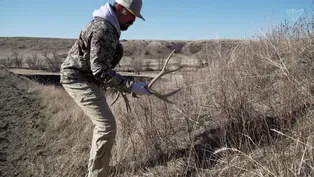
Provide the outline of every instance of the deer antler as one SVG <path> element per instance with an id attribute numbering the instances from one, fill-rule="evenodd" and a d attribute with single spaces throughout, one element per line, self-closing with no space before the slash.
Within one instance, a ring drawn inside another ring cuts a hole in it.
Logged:
<path id="1" fill-rule="evenodd" d="M 116 96 L 115 98 L 110 105 L 110 107 L 114 104 L 115 104 L 118 99 L 120 96 L 121 94 L 124 100 L 127 112 L 129 112 L 131 109 L 131 105 L 130 107 L 129 101 L 127 97 L 123 92 L 119 91 Z"/>
<path id="2" fill-rule="evenodd" d="M 173 50 L 168 57 L 162 69 L 159 74 L 155 77 L 150 82 L 146 88 L 149 91 L 155 96 L 160 99 L 169 103 L 173 104 L 173 102 L 168 99 L 168 97 L 175 94 L 181 90 L 183 88 L 178 89 L 167 94 L 165 94 L 163 95 L 153 90 L 152 87 L 156 82 L 158 80 L 163 76 L 170 73 L 177 71 L 185 67 L 184 65 L 179 67 L 179 68 L 172 70 L 167 70 L 166 68 L 169 61 L 172 55 L 174 54 L 175 50 Z"/>
<path id="3" fill-rule="evenodd" d="M 113 104 L 117 103 L 116 102 L 119 98 L 121 93 L 119 92 L 118 92 L 115 98 L 110 105 L 110 108 Z"/>
<path id="4" fill-rule="evenodd" d="M 147 90 L 153 95 L 160 99 L 169 103 L 173 104 L 174 103 L 167 98 L 175 94 L 181 90 L 183 88 L 178 89 L 166 94 L 161 94 L 153 90 L 152 87 L 156 82 L 158 80 L 163 76 L 170 73 L 177 71 L 186 66 L 184 65 L 179 67 L 179 68 L 172 70 L 167 70 L 166 68 L 171 57 L 174 54 L 175 50 L 173 50 L 168 57 L 162 69 L 158 75 L 152 79 L 148 85 L 146 87 Z M 110 105 L 111 107 L 117 101 L 120 96 L 121 95 L 122 95 L 125 102 L 127 111 L 129 111 L 131 108 L 128 100 L 125 94 L 119 91 L 119 92 L 113 101 Z M 133 92 L 131 96 L 136 97 L 136 96 Z"/>

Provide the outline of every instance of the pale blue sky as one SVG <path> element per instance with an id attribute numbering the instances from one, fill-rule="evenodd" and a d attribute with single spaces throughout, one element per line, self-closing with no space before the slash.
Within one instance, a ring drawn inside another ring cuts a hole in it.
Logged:
<path id="1" fill-rule="evenodd" d="M 142 13 L 146 21 L 138 19 L 128 31 L 122 33 L 121 39 L 157 39 L 180 40 L 192 40 L 222 38 L 235 39 L 246 38 L 258 33 L 258 28 L 266 28 L 273 24 L 278 24 L 286 19 L 293 22 L 287 13 L 285 9 L 303 9 L 306 11 L 300 17 L 306 17 L 306 12 L 310 17 L 313 13 L 313 7 L 312 0 L 212 0 L 143 0 L 143 4 Z M 0 36 L 50 37 L 67 38 L 77 38 L 80 31 L 92 18 L 93 11 L 108 2 L 113 3 L 115 0 L 10 0 L 0 0 Z"/>

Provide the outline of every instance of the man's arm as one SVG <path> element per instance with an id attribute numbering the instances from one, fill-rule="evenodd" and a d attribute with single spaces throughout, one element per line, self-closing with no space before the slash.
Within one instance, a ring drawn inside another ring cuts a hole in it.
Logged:
<path id="1" fill-rule="evenodd" d="M 98 30 L 93 32 L 91 39 L 91 44 L 90 59 L 91 69 L 94 76 L 98 81 L 110 87 L 113 87 L 126 92 L 131 92 L 131 88 L 133 83 L 133 81 L 129 80 L 125 77 L 123 77 L 119 74 L 112 70 L 111 61 L 112 63 L 113 56 L 116 50 L 116 46 L 112 45 L 115 41 L 114 36 L 113 36 L 109 33 L 106 34 L 106 31 L 102 30 Z"/>

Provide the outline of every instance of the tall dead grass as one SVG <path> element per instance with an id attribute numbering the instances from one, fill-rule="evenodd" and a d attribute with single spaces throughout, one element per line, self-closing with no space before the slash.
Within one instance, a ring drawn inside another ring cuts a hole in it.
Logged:
<path id="1" fill-rule="evenodd" d="M 310 24 L 304 18 L 292 25 L 287 24 L 260 36 L 259 40 L 244 40 L 236 46 L 227 50 L 222 50 L 222 43 L 217 39 L 215 47 L 208 52 L 214 60 L 206 67 L 192 71 L 185 71 L 173 74 L 157 86 L 156 91 L 165 92 L 179 87 L 183 87 L 182 91 L 171 98 L 176 104 L 171 106 L 153 97 L 144 96 L 139 99 L 131 98 L 132 113 L 127 113 L 124 107 L 124 103 L 120 99 L 112 108 L 118 122 L 118 131 L 111 163 L 113 176 L 313 176 L 314 163 L 313 156 L 313 97 L 312 93 L 313 69 L 313 32 L 304 27 L 303 23 Z M 39 93 L 46 108 L 45 113 L 49 118 L 49 125 L 42 138 L 45 156 L 39 157 L 36 164 L 38 176 L 80 176 L 85 175 L 91 138 L 92 126 L 90 121 L 63 90 L 46 86 L 38 86 L 32 90 Z M 108 96 L 108 103 L 113 98 Z M 53 170 L 54 174 L 48 173 Z"/>
<path id="2" fill-rule="evenodd" d="M 314 129 L 307 129 L 307 133 L 300 135 L 297 130 L 302 129 L 302 122 L 311 120 L 306 118 L 311 116 L 313 97 L 311 92 L 313 76 L 312 52 L 313 42 L 313 33 L 308 29 L 301 27 L 311 22 L 301 19 L 291 26 L 287 23 L 265 34 L 262 31 L 259 40 L 246 40 L 229 50 L 223 50 L 218 40 L 216 47 L 211 52 L 215 59 L 208 67 L 188 73 L 181 73 L 184 79 L 178 84 L 173 78 L 169 84 L 163 83 L 159 89 L 165 91 L 183 85 L 183 90 L 174 99 L 177 105 L 168 105 L 151 97 L 132 102 L 133 108 L 133 114 L 125 114 L 118 104 L 116 109 L 120 123 L 120 133 L 117 138 L 117 144 L 113 158 L 113 164 L 121 168 L 115 172 L 120 176 L 127 176 L 131 174 L 140 174 L 140 176 L 195 176 L 253 176 L 280 176 L 311 175 L 313 170 L 312 153 L 305 153 L 304 144 L 289 140 L 276 131 L 283 132 L 307 141 L 312 141 L 311 133 Z M 307 147 L 306 151 L 313 152 L 311 148 Z"/>

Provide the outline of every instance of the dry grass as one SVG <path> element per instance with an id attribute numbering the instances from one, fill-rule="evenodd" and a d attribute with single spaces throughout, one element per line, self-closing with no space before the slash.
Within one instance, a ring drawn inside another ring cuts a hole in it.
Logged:
<path id="1" fill-rule="evenodd" d="M 39 86 L 33 89 L 43 98 L 42 102 L 46 107 L 46 115 L 49 119 L 47 129 L 42 137 L 43 147 L 43 152 L 45 152 L 42 158 L 39 157 L 36 166 L 40 167 L 40 172 L 36 175 L 51 176 L 78 176 L 84 172 L 85 168 L 85 164 L 80 162 L 86 162 L 88 157 L 87 152 L 89 148 L 89 140 L 91 137 L 91 125 L 88 119 L 84 115 L 82 111 L 75 105 L 67 94 L 61 90 L 51 87 Z M 55 172 L 52 175 L 51 172 Z"/>
<path id="2" fill-rule="evenodd" d="M 208 67 L 180 73 L 183 78 L 174 75 L 158 86 L 158 90 L 163 91 L 171 90 L 183 86 L 182 92 L 170 98 L 177 103 L 171 106 L 153 97 L 144 96 L 140 99 L 131 99 L 132 112 L 127 114 L 121 99 L 112 108 L 116 117 L 118 125 L 118 132 L 111 162 L 112 168 L 111 174 L 115 176 L 211 176 L 313 176 L 314 171 L 313 140 L 313 92 L 312 82 L 314 78 L 313 67 L 313 33 L 301 26 L 305 23 L 310 24 L 302 19 L 296 24 L 278 27 L 266 35 L 262 34 L 258 40 L 245 40 L 229 50 L 223 49 L 223 42 L 216 41 L 215 46 L 210 49 L 211 59 Z M 42 138 L 44 155 L 39 156 L 34 166 L 34 176 L 81 176 L 85 173 L 91 138 L 92 126 L 89 120 L 62 89 L 46 86 L 37 86 L 31 90 L 37 92 L 42 99 L 42 104 L 46 106 L 45 113 L 49 120 L 47 128 Z M 108 103 L 113 98 L 109 94 Z M 298 33 L 290 31 L 298 29 Z"/>

